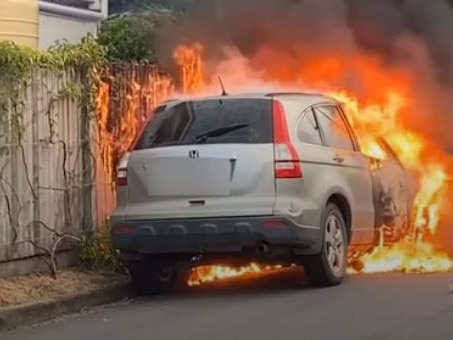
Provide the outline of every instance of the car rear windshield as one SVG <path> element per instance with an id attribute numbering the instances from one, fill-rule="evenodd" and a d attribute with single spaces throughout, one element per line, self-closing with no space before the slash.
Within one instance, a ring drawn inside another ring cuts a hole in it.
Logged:
<path id="1" fill-rule="evenodd" d="M 136 145 L 135 150 L 179 145 L 202 144 L 261 143 L 272 143 L 272 103 L 270 99 L 213 99 L 200 101 L 186 101 L 167 108 L 156 115 L 145 128 Z"/>

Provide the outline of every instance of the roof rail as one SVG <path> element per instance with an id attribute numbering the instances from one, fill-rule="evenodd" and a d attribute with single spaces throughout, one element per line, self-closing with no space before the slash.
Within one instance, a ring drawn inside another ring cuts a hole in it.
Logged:
<path id="1" fill-rule="evenodd" d="M 268 97 L 272 96 L 276 96 L 293 95 L 304 95 L 308 96 L 311 95 L 316 96 L 320 96 L 325 97 L 325 95 L 318 93 L 312 92 L 314 93 L 306 92 L 269 92 L 271 93 L 267 93 L 264 95 Z"/>

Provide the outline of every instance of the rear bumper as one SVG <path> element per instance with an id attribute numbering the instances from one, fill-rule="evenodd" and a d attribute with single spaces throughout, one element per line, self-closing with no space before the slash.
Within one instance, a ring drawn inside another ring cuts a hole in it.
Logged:
<path id="1" fill-rule="evenodd" d="M 297 254 L 314 254 L 319 252 L 321 248 L 321 232 L 319 228 L 303 226 L 298 225 L 286 218 L 269 216 L 265 217 L 237 217 L 169 220 L 141 220 L 118 222 L 114 222 L 112 226 L 113 247 L 122 251 L 144 254 L 187 254 L 239 252 L 255 247 L 259 244 L 264 242 L 269 246 L 293 248 Z"/>

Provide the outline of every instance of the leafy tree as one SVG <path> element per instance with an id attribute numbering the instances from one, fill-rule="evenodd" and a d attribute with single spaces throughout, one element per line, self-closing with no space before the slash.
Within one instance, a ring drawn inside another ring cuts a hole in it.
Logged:
<path id="1" fill-rule="evenodd" d="M 113 17 L 103 22 L 98 35 L 98 40 L 100 44 L 106 47 L 108 59 L 113 62 L 122 61 L 139 61 L 146 60 L 155 62 L 156 57 L 154 44 L 156 36 L 156 32 L 160 27 L 169 23 L 174 19 L 173 11 L 162 7 L 152 6 L 146 10 L 146 11 Z"/>
<path id="2" fill-rule="evenodd" d="M 111 14 L 115 14 L 127 12 L 136 12 L 150 7 L 157 6 L 179 10 L 184 10 L 193 4 L 198 0 L 109 0 L 109 10 Z"/>

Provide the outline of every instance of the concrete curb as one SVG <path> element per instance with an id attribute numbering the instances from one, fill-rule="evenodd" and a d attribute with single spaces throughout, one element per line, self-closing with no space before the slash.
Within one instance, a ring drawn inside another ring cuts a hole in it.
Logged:
<path id="1" fill-rule="evenodd" d="M 121 300 L 132 296 L 132 292 L 128 284 L 122 284 L 117 286 L 88 293 L 57 299 L 47 300 L 29 304 L 9 307 L 4 308 L 0 308 L 0 331 L 10 330 L 20 326 L 30 325 L 48 321 L 63 315 L 77 313 L 87 308 L 120 301 Z"/>

